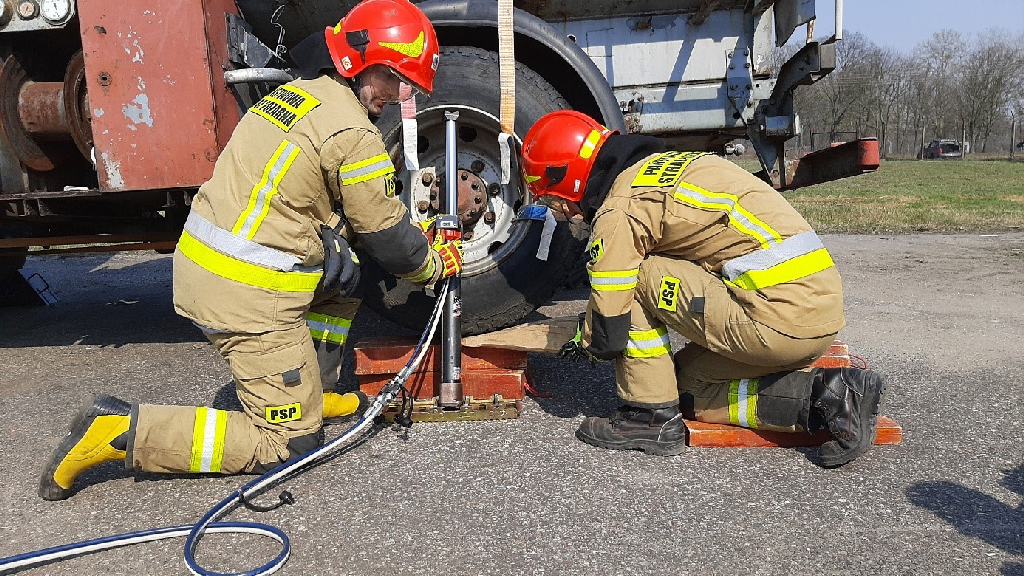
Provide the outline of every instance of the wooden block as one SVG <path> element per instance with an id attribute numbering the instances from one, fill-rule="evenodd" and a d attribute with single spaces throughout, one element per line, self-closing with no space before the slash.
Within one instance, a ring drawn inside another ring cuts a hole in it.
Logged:
<path id="1" fill-rule="evenodd" d="M 848 345 L 836 339 L 826 352 L 811 365 L 811 367 L 818 368 L 834 368 L 851 367 L 851 362 Z"/>
<path id="2" fill-rule="evenodd" d="M 527 379 L 526 370 L 508 369 L 482 369 L 462 372 L 463 395 L 479 399 L 492 398 L 496 393 L 506 399 L 515 400 L 524 398 Z M 428 399 L 440 395 L 440 371 L 419 371 L 412 374 L 405 384 L 415 399 Z M 361 392 L 374 397 L 391 379 L 393 375 L 381 374 L 365 374 L 357 376 Z"/>
<path id="3" fill-rule="evenodd" d="M 794 433 L 756 430 L 729 425 L 708 423 L 691 420 L 684 420 L 687 430 L 687 442 L 688 446 L 711 447 L 783 447 L 818 446 L 829 440 L 830 436 L 824 430 L 812 435 L 801 432 Z M 900 444 L 902 439 L 902 428 L 888 417 L 879 416 L 877 420 L 877 430 L 876 445 L 889 445 Z"/>
<path id="4" fill-rule="evenodd" d="M 396 374 L 410 359 L 417 341 L 409 338 L 380 337 L 361 341 L 354 346 L 355 374 L 364 375 Z M 505 369 L 525 369 L 527 365 L 527 352 L 500 348 L 477 348 L 462 346 L 462 371 Z M 440 345 L 432 345 L 417 370 L 431 372 L 440 370 Z"/>
<path id="5" fill-rule="evenodd" d="M 530 352 L 556 354 L 566 342 L 574 338 L 578 325 L 578 315 L 563 317 L 549 318 L 544 320 L 526 323 L 493 332 L 464 338 L 463 345 L 473 347 L 491 347 Z"/>

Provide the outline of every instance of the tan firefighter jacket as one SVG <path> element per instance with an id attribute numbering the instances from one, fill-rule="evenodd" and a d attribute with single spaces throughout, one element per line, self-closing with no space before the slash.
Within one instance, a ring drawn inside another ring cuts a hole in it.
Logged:
<path id="1" fill-rule="evenodd" d="M 320 234 L 321 225 L 335 226 L 340 220 L 334 211 L 340 208 L 348 222 L 342 235 L 357 242 L 390 273 L 422 284 L 438 280 L 442 265 L 419 229 L 409 220 L 406 207 L 396 195 L 394 167 L 377 130 L 348 84 L 339 77 L 324 75 L 312 80 L 297 80 L 279 87 L 253 106 L 242 118 L 216 164 L 212 178 L 202 186 L 194 200 L 174 257 L 174 304 L 177 312 L 208 328 L 221 331 L 258 333 L 300 323 L 321 280 L 324 252 Z"/>
<path id="2" fill-rule="evenodd" d="M 609 351 L 622 351 L 628 338 L 629 316 L 641 264 L 648 254 L 675 256 L 695 263 L 722 280 L 753 320 L 795 338 L 811 338 L 836 333 L 844 326 L 841 278 L 830 256 L 811 227 L 776 190 L 727 160 L 705 153 L 667 152 L 650 156 L 626 169 L 616 178 L 593 220 L 588 269 L 592 289 L 582 343 L 607 357 Z"/>

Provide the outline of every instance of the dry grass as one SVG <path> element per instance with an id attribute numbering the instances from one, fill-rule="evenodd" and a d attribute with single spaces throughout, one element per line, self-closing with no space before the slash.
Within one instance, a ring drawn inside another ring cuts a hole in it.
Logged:
<path id="1" fill-rule="evenodd" d="M 987 161 L 884 161 L 877 172 L 808 187 L 784 193 L 787 198 L 819 232 L 830 233 L 992 232 L 1024 229 L 1024 163 L 995 160 Z"/>

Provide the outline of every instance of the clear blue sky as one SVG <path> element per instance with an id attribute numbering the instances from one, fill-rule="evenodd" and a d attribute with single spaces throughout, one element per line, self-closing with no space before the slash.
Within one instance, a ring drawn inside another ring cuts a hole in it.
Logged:
<path id="1" fill-rule="evenodd" d="M 1000 28 L 1014 32 L 1024 32 L 1024 0 L 844 0 L 844 30 L 861 32 L 874 44 L 884 47 L 890 47 L 907 54 L 919 43 L 931 37 L 933 33 L 943 29 L 952 29 L 968 34 L 984 31 L 991 28 Z M 816 0 L 817 19 L 814 32 L 816 37 L 830 36 L 834 28 L 834 0 Z M 802 41 L 806 34 L 802 27 L 793 35 Z"/>

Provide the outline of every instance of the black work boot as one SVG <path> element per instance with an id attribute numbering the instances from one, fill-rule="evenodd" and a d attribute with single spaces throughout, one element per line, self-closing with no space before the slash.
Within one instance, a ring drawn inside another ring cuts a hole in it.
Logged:
<path id="1" fill-rule="evenodd" d="M 611 418 L 586 417 L 575 434 L 583 442 L 602 448 L 623 450 L 630 449 L 642 450 L 648 454 L 667 456 L 680 454 L 686 448 L 686 429 L 678 405 L 655 409 L 621 406 Z"/>
<path id="2" fill-rule="evenodd" d="M 868 450 L 873 444 L 876 438 L 877 415 L 882 394 L 885 387 L 881 375 L 869 370 L 854 368 L 830 368 L 816 370 L 813 377 L 811 397 L 812 422 L 816 421 L 815 416 L 821 417 L 814 428 L 823 427 L 834 438 L 821 446 L 819 453 L 821 466 L 831 468 L 841 466 L 853 460 Z"/>

